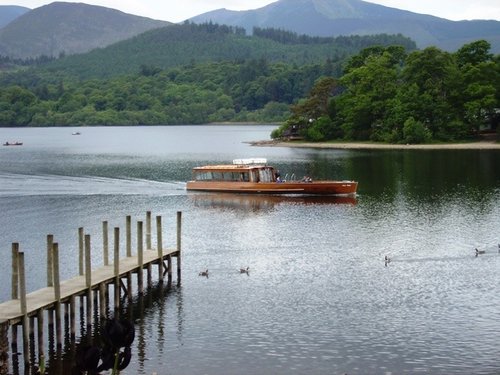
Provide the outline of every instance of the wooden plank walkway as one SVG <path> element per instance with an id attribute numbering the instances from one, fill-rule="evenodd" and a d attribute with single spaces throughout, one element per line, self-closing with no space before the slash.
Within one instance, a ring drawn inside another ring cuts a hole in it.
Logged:
<path id="1" fill-rule="evenodd" d="M 17 353 L 17 326 L 22 325 L 23 343 L 23 353 L 25 369 L 30 368 L 35 346 L 30 341 L 30 335 L 34 335 L 34 321 L 37 320 L 38 345 L 39 364 L 44 357 L 44 316 L 47 315 L 49 331 L 53 332 L 55 315 L 55 335 L 57 348 L 61 348 L 63 343 L 61 307 L 65 304 L 66 314 L 69 310 L 69 321 L 72 340 L 75 336 L 75 301 L 77 296 L 81 297 L 80 307 L 83 312 L 83 301 L 86 300 L 86 322 L 88 327 L 96 320 L 107 316 L 108 294 L 108 284 L 114 284 L 114 304 L 115 314 L 120 309 L 122 288 L 132 300 L 133 274 L 137 274 L 137 291 L 141 296 L 144 292 L 144 272 L 146 268 L 148 288 L 152 286 L 152 265 L 158 264 L 158 281 L 162 283 L 166 274 L 169 284 L 172 280 L 173 266 L 172 257 L 177 259 L 177 283 L 181 281 L 181 225 L 182 213 L 177 211 L 176 245 L 175 249 L 163 249 L 162 216 L 156 216 L 156 239 L 157 249 L 152 249 L 152 218 L 150 210 L 146 214 L 146 236 L 144 244 L 143 221 L 137 221 L 137 234 L 136 238 L 137 254 L 132 256 L 131 216 L 126 216 L 126 257 L 120 259 L 120 227 L 114 227 L 113 262 L 109 263 L 109 229 L 107 221 L 103 221 L 102 244 L 103 266 L 92 270 L 92 250 L 90 234 L 84 234 L 84 228 L 78 229 L 79 267 L 79 275 L 65 281 L 60 281 L 59 262 L 59 246 L 51 234 L 47 236 L 47 287 L 26 294 L 25 254 L 20 249 L 19 243 L 12 243 L 12 299 L 0 304 L 0 357 L 4 357 L 7 352 L 5 343 L 8 343 L 8 329 L 12 326 L 12 351 Z M 99 305 L 99 316 L 92 313 Z M 127 278 L 127 284 L 123 283 L 122 278 Z M 92 300 L 96 300 L 94 308 Z"/>
<path id="2" fill-rule="evenodd" d="M 27 311 L 28 316 L 35 316 L 40 308 L 45 310 L 51 308 L 57 302 L 54 287 L 46 287 L 26 295 Z M 60 283 L 60 298 L 61 303 L 68 302 L 72 296 L 85 294 L 89 288 L 87 285 L 85 275 L 81 275 Z M 23 316 L 20 299 L 16 299 L 0 303 L 0 323 L 18 324 L 22 320 Z M 91 277 L 91 290 L 98 289 L 101 284 L 110 284 L 114 282 L 116 277 L 115 273 L 114 264 L 92 270 Z M 164 249 L 162 257 L 160 259 L 157 250 L 143 250 L 143 262 L 142 269 L 147 269 L 150 265 L 157 264 L 166 260 L 169 256 L 173 257 L 177 257 L 179 253 L 177 249 Z M 130 273 L 135 273 L 139 272 L 139 259 L 137 255 L 120 259 L 119 266 L 119 277 L 124 278 Z"/>

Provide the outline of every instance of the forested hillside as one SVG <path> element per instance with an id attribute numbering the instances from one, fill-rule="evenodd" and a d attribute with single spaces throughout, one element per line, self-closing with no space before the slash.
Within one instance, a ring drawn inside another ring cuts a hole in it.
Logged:
<path id="1" fill-rule="evenodd" d="M 412 51 L 416 44 L 401 36 L 380 36 L 323 38 L 302 36 L 280 30 L 256 29 L 255 36 L 246 36 L 244 30 L 211 24 L 199 25 L 186 23 L 148 32 L 131 40 L 83 55 L 66 57 L 55 61 L 33 61 L 38 65 L 28 69 L 23 68 L 0 75 L 0 126 L 170 124 L 196 124 L 221 121 L 241 121 L 274 122 L 283 121 L 289 113 L 289 106 L 307 94 L 319 76 L 339 77 L 346 58 L 368 46 L 402 44 Z"/>
<path id="2" fill-rule="evenodd" d="M 227 121 L 279 122 L 284 120 L 289 112 L 289 104 L 306 95 L 318 77 L 332 74 L 332 66 L 330 62 L 300 66 L 281 63 L 272 64 L 263 59 L 235 62 L 206 63 L 164 70 L 143 66 L 140 73 L 99 80 L 69 81 L 50 82 L 35 76 L 24 76 L 29 86 L 11 85 L 0 88 L 0 126 L 124 125 L 193 124 Z"/>
<path id="3" fill-rule="evenodd" d="M 159 69 L 166 69 L 177 66 L 198 64 L 207 62 L 236 61 L 262 58 L 270 62 L 284 62 L 301 65 L 315 63 L 329 59 L 334 62 L 339 62 L 371 45 L 403 45 L 409 49 L 416 49 L 415 43 L 409 39 L 400 35 L 379 35 L 359 37 L 314 38 L 283 31 L 261 30 L 258 36 L 247 36 L 244 29 L 212 24 L 197 25 L 190 23 L 179 24 L 149 31 L 130 39 L 102 49 L 97 49 L 85 54 L 65 57 L 49 64 L 42 70 L 37 71 L 49 73 L 53 76 L 64 75 L 80 79 L 103 78 L 119 75 L 137 73 L 143 65 Z M 296 43 L 285 43 L 276 36 L 285 35 L 290 39 L 295 39 Z"/>
<path id="4" fill-rule="evenodd" d="M 292 115 L 273 135 L 274 139 L 298 134 L 311 141 L 344 140 L 367 140 L 394 143 L 425 143 L 435 141 L 455 141 L 476 137 L 481 129 L 500 130 L 500 56 L 491 54 L 489 42 L 477 41 L 464 46 L 452 54 L 433 47 L 407 54 L 401 47 L 372 47 L 351 58 L 341 78 L 323 77 L 317 82 L 307 97 L 292 107 Z"/>

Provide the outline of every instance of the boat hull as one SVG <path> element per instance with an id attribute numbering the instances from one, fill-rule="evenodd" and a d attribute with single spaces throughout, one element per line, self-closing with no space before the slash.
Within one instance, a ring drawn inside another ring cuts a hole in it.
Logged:
<path id="1" fill-rule="evenodd" d="M 302 182 L 295 181 L 289 182 L 254 182 L 220 181 L 188 181 L 185 189 L 192 191 L 221 192 L 263 194 L 281 194 L 314 195 L 355 195 L 357 190 L 357 182 L 353 181 L 324 181 Z"/>

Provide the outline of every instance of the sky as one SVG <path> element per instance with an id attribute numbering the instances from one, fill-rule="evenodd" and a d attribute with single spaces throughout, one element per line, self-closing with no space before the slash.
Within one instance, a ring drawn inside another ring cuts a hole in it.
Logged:
<path id="1" fill-rule="evenodd" d="M 246 10 L 260 8 L 277 0 L 183 0 L 179 1 L 167 0 L 73 0 L 73 2 L 81 2 L 116 9 L 128 13 L 171 22 L 180 22 L 197 15 L 213 10 L 223 8 L 234 10 Z M 371 0 L 369 2 L 419 13 L 428 14 L 452 20 L 489 19 L 500 20 L 500 0 Z M 56 0 L 0 0 L 0 5 L 16 5 L 23 6 L 33 9 L 50 3 Z"/>

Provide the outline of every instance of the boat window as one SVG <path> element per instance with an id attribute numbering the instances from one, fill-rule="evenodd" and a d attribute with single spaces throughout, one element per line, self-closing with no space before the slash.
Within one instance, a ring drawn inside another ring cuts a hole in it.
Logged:
<path id="1" fill-rule="evenodd" d="M 259 169 L 259 181 L 262 182 L 273 182 L 274 180 L 274 173 L 272 169 L 273 168 L 261 168 L 263 169 Z"/>
<path id="2" fill-rule="evenodd" d="M 204 180 L 205 181 L 249 181 L 249 172 L 220 172 L 200 171 L 196 171 L 194 176 L 195 180 L 200 181 Z"/>
<path id="3" fill-rule="evenodd" d="M 195 180 L 211 180 L 212 178 L 212 173 L 210 172 L 197 172 L 199 171 L 195 172 Z"/>
<path id="4" fill-rule="evenodd" d="M 259 176 L 259 171 L 257 170 L 253 170 L 252 173 L 252 182 L 258 182 L 260 181 Z"/>

